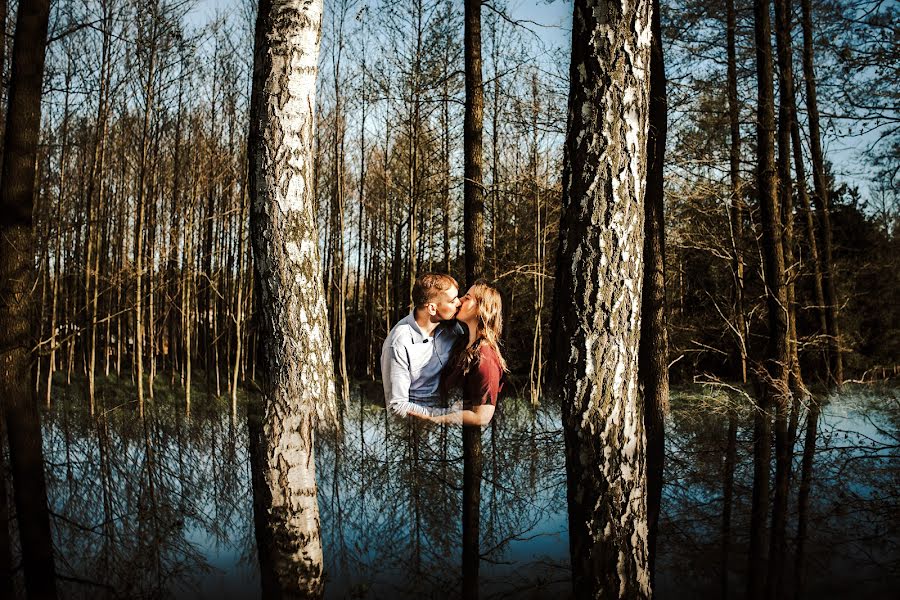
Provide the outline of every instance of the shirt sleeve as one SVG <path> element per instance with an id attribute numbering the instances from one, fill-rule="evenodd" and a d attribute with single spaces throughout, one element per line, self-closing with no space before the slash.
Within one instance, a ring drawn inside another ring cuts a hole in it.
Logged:
<path id="1" fill-rule="evenodd" d="M 404 346 L 401 344 L 394 344 L 390 349 L 389 361 L 390 379 L 391 384 L 387 401 L 388 408 L 401 415 L 405 415 L 408 409 L 404 407 L 409 404 L 409 391 L 411 380 L 409 358 Z"/>
<path id="2" fill-rule="evenodd" d="M 500 367 L 497 361 L 483 353 L 479 362 L 477 370 L 471 372 L 469 378 L 469 396 L 471 399 L 471 406 L 477 406 L 490 404 L 496 406 L 497 399 L 500 387 L 501 371 Z"/>

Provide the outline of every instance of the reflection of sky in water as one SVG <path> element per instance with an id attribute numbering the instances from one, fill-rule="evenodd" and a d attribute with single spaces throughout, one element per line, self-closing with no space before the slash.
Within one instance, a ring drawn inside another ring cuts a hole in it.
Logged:
<path id="1" fill-rule="evenodd" d="M 851 388 L 823 402 L 818 427 L 808 521 L 805 586 L 808 598 L 891 597 L 900 580 L 900 548 L 898 544 L 900 489 L 898 454 L 898 407 L 896 390 Z M 674 395 L 667 442 L 667 477 L 659 542 L 658 589 L 665 597 L 686 598 L 719 594 L 722 568 L 722 517 L 727 418 L 720 405 L 707 405 L 694 389 Z M 749 411 L 742 409 L 737 433 L 734 502 L 730 542 L 729 587 L 737 596 L 745 592 L 752 469 L 752 425 Z M 791 494 L 788 509 L 785 579 L 789 597 L 796 582 L 794 566 L 798 520 L 797 497 L 806 427 L 806 411 L 801 411 L 794 453 Z M 769 479 L 774 485 L 774 465 Z"/>
<path id="2" fill-rule="evenodd" d="M 225 410 L 196 411 L 189 421 L 168 405 L 150 412 L 145 427 L 124 409 L 111 410 L 106 430 L 61 402 L 44 419 L 44 438 L 51 500 L 60 573 L 83 580 L 60 582 L 66 597 L 172 597 L 239 598 L 260 596 L 244 415 L 232 423 Z M 316 459 L 328 597 L 458 596 L 461 582 L 462 439 L 458 427 L 413 427 L 373 406 L 354 402 L 346 412 L 341 442 L 319 436 Z M 900 413 L 896 391 L 853 389 L 825 403 L 820 421 L 811 503 L 807 590 L 810 597 L 876 597 L 900 583 L 900 479 L 897 460 Z M 567 596 L 570 590 L 563 444 L 558 410 L 548 406 L 534 414 L 523 400 L 505 399 L 501 414 L 483 434 L 480 583 L 484 598 L 532 592 L 525 597 Z M 721 568 L 722 469 L 727 429 L 726 415 L 697 389 L 674 394 L 667 441 L 667 476 L 660 532 L 657 584 L 660 597 L 693 597 L 718 593 Z M 749 411 L 740 410 L 729 582 L 734 594 L 744 593 L 752 463 Z M 805 428 L 805 410 L 799 421 L 788 529 L 788 557 L 792 564 L 797 519 L 796 497 Z M 792 586 L 791 566 L 785 571 Z"/>

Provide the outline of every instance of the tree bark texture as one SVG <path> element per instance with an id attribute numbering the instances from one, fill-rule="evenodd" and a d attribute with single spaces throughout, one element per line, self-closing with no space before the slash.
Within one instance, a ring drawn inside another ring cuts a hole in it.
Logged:
<path id="1" fill-rule="evenodd" d="M 639 360 L 639 372 L 644 402 L 644 421 L 647 443 L 647 496 L 648 548 L 651 580 L 653 582 L 658 524 L 663 484 L 665 417 L 668 407 L 669 386 L 668 377 L 668 345 L 665 276 L 664 182 L 663 171 L 667 124 L 667 102 L 659 7 L 659 0 L 653 0 L 652 37 L 650 64 L 649 126 L 647 137 L 647 183 L 644 207 L 644 263 Z"/>
<path id="2" fill-rule="evenodd" d="M 788 303 L 785 281 L 785 269 L 775 161 L 775 125 L 772 46 L 768 0 L 754 0 L 755 37 L 758 87 L 757 106 L 757 180 L 762 230 L 762 243 L 769 329 L 768 347 L 760 375 L 763 384 L 759 408 L 755 413 L 754 440 L 754 481 L 752 490 L 748 583 L 748 597 L 754 599 L 762 596 L 766 574 L 766 521 L 768 510 L 769 466 L 771 455 L 771 426 L 768 407 L 788 402 L 787 380 L 790 366 Z"/>
<path id="3" fill-rule="evenodd" d="M 796 329 L 797 309 L 795 299 L 796 268 L 793 257 L 793 184 L 791 170 L 791 130 L 796 117 L 793 110 L 794 98 L 791 39 L 791 0 L 774 0 L 775 11 L 779 92 L 778 129 L 778 159 L 777 164 L 779 203 L 782 217 L 782 240 L 784 251 L 786 274 L 787 314 L 789 321 L 790 390 L 799 395 L 803 387 L 798 357 Z M 767 581 L 767 598 L 775 598 L 781 595 L 786 549 L 786 528 L 793 448 L 793 436 L 789 434 L 788 421 L 789 404 L 787 395 L 778 395 L 777 400 L 775 422 L 775 436 L 776 464 L 769 557 L 770 566 Z"/>
<path id="4" fill-rule="evenodd" d="M 790 389 L 799 395 L 804 387 L 800 370 L 798 354 L 798 343 L 796 327 L 796 313 L 795 284 L 798 270 L 794 257 L 793 226 L 794 217 L 793 204 L 793 183 L 791 169 L 791 123 L 795 116 L 791 113 L 792 100 L 794 93 L 790 41 L 790 1 L 774 0 L 778 83 L 777 160 L 778 201 L 781 218 L 781 235 L 785 267 L 785 281 L 789 335 L 789 381 Z"/>
<path id="5" fill-rule="evenodd" d="M 262 0 L 257 16 L 249 145 L 250 153 L 251 231 L 259 313 L 261 349 L 260 353 L 265 411 L 263 429 L 266 442 L 264 476 L 269 496 L 267 519 L 271 545 L 266 551 L 272 557 L 281 595 L 289 597 L 317 597 L 323 592 L 323 567 L 313 450 L 314 427 L 318 419 L 334 420 L 336 412 L 334 376 L 314 210 L 313 163 L 315 89 L 322 13 L 322 0 Z"/>
<path id="6" fill-rule="evenodd" d="M 554 311 L 558 376 L 561 382 L 568 483 L 569 523 L 575 597 L 649 597 L 651 593 L 648 567 L 644 411 L 638 393 L 638 354 L 643 266 L 642 262 L 651 42 L 651 0 L 622 5 L 586 0 L 575 1 L 568 120 L 564 159 L 563 204 Z"/>
<path id="7" fill-rule="evenodd" d="M 484 275 L 484 211 L 483 188 L 483 115 L 484 107 L 481 52 L 481 0 L 465 0 L 465 40 L 464 49 L 466 98 L 465 103 L 464 128 L 464 233 L 466 278 L 468 287 L 474 284 L 475 280 Z"/>
<path id="8" fill-rule="evenodd" d="M 19 3 L 14 41 L 0 190 L 0 385 L 5 419 L 25 587 L 29 598 L 55 598 L 57 594 L 41 436 L 40 417 L 32 376 L 32 349 L 34 345 L 32 326 L 34 322 L 32 292 L 35 275 L 33 265 L 34 252 L 33 207 L 36 156 L 41 114 L 41 94 L 49 15 L 49 0 L 23 0 Z"/>

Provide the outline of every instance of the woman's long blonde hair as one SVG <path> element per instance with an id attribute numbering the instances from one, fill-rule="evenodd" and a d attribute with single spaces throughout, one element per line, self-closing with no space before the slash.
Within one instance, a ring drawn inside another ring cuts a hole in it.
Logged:
<path id="1" fill-rule="evenodd" d="M 463 373 L 467 374 L 473 367 L 477 366 L 480 359 L 480 344 L 486 344 L 492 348 L 496 354 L 502 371 L 508 372 L 507 364 L 500 350 L 499 341 L 503 326 L 502 311 L 502 299 L 499 291 L 484 280 L 478 280 L 471 288 L 470 293 L 478 305 L 476 342 L 467 348 L 468 339 L 465 335 L 460 339 L 454 351 L 454 360 L 458 361 L 462 368 Z"/>

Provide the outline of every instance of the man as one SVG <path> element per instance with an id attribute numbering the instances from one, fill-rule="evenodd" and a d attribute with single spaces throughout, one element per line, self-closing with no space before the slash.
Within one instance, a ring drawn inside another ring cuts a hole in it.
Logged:
<path id="1" fill-rule="evenodd" d="M 447 412 L 442 408 L 439 392 L 441 372 L 448 360 L 453 345 L 463 332 L 455 318 L 460 305 L 458 294 L 458 282 L 447 274 L 426 273 L 416 279 L 412 291 L 413 311 L 396 324 L 388 335 L 383 345 L 381 356 L 381 366 L 386 405 L 391 410 L 403 416 L 411 412 L 423 415 L 438 415 Z"/>

